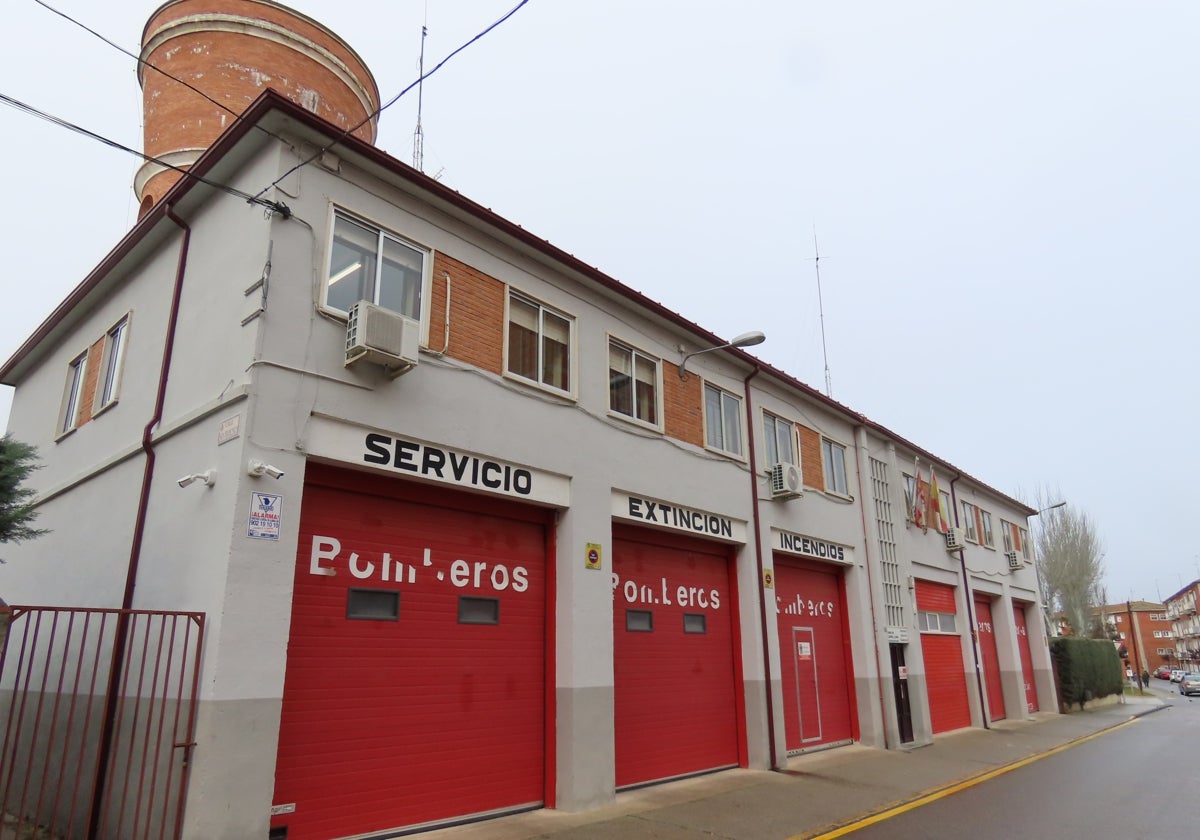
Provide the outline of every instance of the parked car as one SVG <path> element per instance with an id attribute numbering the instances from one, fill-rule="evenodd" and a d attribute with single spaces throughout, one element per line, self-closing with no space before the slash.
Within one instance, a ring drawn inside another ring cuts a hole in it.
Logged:
<path id="1" fill-rule="evenodd" d="M 1155 676 L 1156 678 L 1165 680 L 1170 679 L 1171 674 L 1171 670 L 1169 666 L 1164 665 L 1158 667 L 1155 672 Z"/>
<path id="2" fill-rule="evenodd" d="M 1180 694 L 1185 695 L 1200 694 L 1200 673 L 1194 672 L 1189 672 L 1184 674 L 1179 683 L 1179 690 Z"/>
<path id="3" fill-rule="evenodd" d="M 1170 674 L 1170 678 L 1171 682 L 1178 683 L 1182 678 L 1185 672 L 1179 669 L 1173 669 Z"/>

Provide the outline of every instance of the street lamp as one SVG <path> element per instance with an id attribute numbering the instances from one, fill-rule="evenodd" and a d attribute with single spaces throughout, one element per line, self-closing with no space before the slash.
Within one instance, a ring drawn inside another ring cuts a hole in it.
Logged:
<path id="1" fill-rule="evenodd" d="M 1048 637 L 1058 635 L 1050 616 L 1049 609 L 1048 597 L 1040 570 L 1040 557 L 1035 548 L 1034 555 L 1034 566 L 1046 633 Z M 1038 516 L 1043 513 L 1063 507 L 1068 503 L 1064 500 L 1036 511 L 1028 516 L 1027 519 Z"/>
<path id="2" fill-rule="evenodd" d="M 688 359 L 698 355 L 728 348 L 739 348 L 757 345 L 765 341 L 765 334 L 760 331 L 751 331 L 737 336 L 729 342 L 721 345 L 692 352 L 684 355 L 678 369 L 680 379 L 686 378 L 685 367 Z"/>

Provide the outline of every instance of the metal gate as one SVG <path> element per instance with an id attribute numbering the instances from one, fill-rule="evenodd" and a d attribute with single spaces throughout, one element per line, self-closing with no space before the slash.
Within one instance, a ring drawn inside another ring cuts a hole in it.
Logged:
<path id="1" fill-rule="evenodd" d="M 13 606 L 0 661 L 0 798 L 5 826 L 17 836 L 51 837 L 63 840 L 154 840 L 180 837 L 189 761 L 193 740 L 205 613 Z"/>

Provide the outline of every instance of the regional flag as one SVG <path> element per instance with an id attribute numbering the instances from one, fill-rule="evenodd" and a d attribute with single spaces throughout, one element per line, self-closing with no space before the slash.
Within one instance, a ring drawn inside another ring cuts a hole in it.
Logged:
<path id="1" fill-rule="evenodd" d="M 931 464 L 931 479 L 930 484 L 933 501 L 937 508 L 938 530 L 943 533 L 949 531 L 948 514 L 945 505 L 938 487 L 935 470 Z"/>
<path id="2" fill-rule="evenodd" d="M 924 530 L 928 529 L 927 517 L 928 505 L 927 486 L 922 483 L 919 465 L 916 469 L 914 495 L 912 507 L 912 523 Z"/>

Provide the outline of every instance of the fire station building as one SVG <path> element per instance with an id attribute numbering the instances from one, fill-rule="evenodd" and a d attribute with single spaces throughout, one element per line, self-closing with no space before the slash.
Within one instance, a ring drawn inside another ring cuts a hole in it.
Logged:
<path id="1" fill-rule="evenodd" d="M 0 589 L 15 609 L 2 676 L 8 719 L 26 730 L 51 695 L 103 706 L 104 681 L 32 684 L 16 666 L 48 658 L 49 622 L 67 609 L 192 615 L 196 685 L 163 705 L 178 711 L 159 752 L 137 746 L 153 725 L 79 736 L 88 760 L 57 767 L 68 774 L 101 762 L 109 786 L 140 759 L 173 785 L 153 812 L 189 839 L 374 837 L 537 807 L 579 810 L 607 804 L 621 789 L 726 768 L 782 768 L 798 754 L 854 743 L 892 750 L 928 743 L 939 733 L 1056 708 L 1027 522 L 1034 510 L 751 355 L 754 336 L 722 339 L 371 145 L 380 96 L 364 62 L 321 24 L 268 0 L 175 0 L 153 13 L 143 38 L 143 58 L 178 78 L 209 79 L 231 53 L 247 77 L 222 79 L 242 117 L 214 136 L 213 104 L 161 75 L 145 72 L 147 155 L 190 170 L 186 178 L 151 160 L 134 183 L 144 212 L 136 225 L 0 369 L 0 381 L 16 388 L 8 431 L 38 448 L 44 466 L 31 477 L 45 537 L 8 549 Z M 8 774 L 38 777 L 67 726 L 25 734 Z M 113 838 L 138 819 L 132 797 L 103 812 Z M 145 653 L 136 633 L 120 646 L 123 669 Z M 113 681 L 125 710 L 150 690 Z M 251 82 L 286 64 L 291 73 L 263 93 Z"/>

